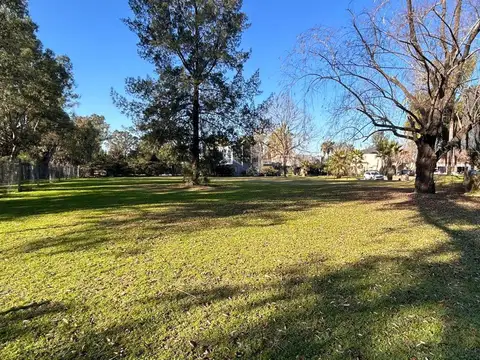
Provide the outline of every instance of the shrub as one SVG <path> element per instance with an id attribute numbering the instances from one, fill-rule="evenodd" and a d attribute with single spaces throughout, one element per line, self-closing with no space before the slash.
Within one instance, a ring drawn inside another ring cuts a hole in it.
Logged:
<path id="1" fill-rule="evenodd" d="M 306 176 L 319 176 L 325 173 L 324 172 L 325 165 L 320 162 L 319 160 L 309 161 L 306 160 L 302 162 L 301 169 L 302 174 Z"/>
<path id="2" fill-rule="evenodd" d="M 261 175 L 268 176 L 277 176 L 279 175 L 279 171 L 272 166 L 263 166 L 261 170 Z"/>
<path id="3" fill-rule="evenodd" d="M 252 166 L 248 168 L 245 173 L 245 176 L 252 177 L 258 176 L 259 174 L 257 170 L 257 169 Z"/>
<path id="4" fill-rule="evenodd" d="M 327 171 L 335 177 L 340 178 L 343 176 L 348 176 L 350 172 L 351 168 L 352 160 L 351 152 L 345 149 L 341 149 L 334 152 L 332 156 L 328 160 L 326 165 Z"/>

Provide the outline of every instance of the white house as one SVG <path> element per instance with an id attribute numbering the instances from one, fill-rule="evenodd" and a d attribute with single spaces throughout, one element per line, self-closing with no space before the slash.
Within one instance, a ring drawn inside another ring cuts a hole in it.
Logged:
<path id="1" fill-rule="evenodd" d="M 378 151 L 374 148 L 376 147 L 370 147 L 362 151 L 363 153 L 363 160 L 362 164 L 363 168 L 363 171 L 375 170 L 380 171 L 382 168 L 384 164 L 383 165 L 383 161 L 378 155 Z"/>

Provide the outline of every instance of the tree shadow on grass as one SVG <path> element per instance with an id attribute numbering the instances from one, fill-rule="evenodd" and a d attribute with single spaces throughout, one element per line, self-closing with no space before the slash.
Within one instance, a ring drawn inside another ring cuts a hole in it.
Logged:
<path id="1" fill-rule="evenodd" d="M 311 275 L 311 264 L 304 268 L 300 265 L 284 271 L 285 278 L 277 284 L 284 294 L 291 294 L 283 299 L 286 303 L 264 324 L 244 329 L 241 344 L 259 344 L 254 348 L 240 351 L 248 358 L 293 359 L 297 357 L 335 359 L 390 359 L 397 358 L 424 359 L 480 359 L 480 202 L 464 198 L 441 198 L 437 197 L 416 197 L 398 206 L 415 206 L 424 220 L 448 234 L 450 240 L 430 249 L 417 251 L 403 256 L 376 256 L 365 259 L 359 263 L 328 271 L 324 274 Z M 204 340 L 225 348 L 236 348 L 230 337 L 224 338 L 217 335 Z"/>
<path id="2" fill-rule="evenodd" d="M 431 247 L 398 255 L 370 256 L 357 263 L 347 264 L 339 268 L 331 268 L 324 264 L 324 259 L 316 259 L 287 268 L 280 268 L 269 282 L 261 286 L 229 287 L 224 286 L 185 290 L 169 296 L 162 294 L 149 302 L 171 304 L 182 311 L 194 312 L 198 309 L 217 306 L 233 313 L 229 319 L 197 331 L 197 336 L 193 339 L 194 349 L 184 342 L 185 352 L 193 351 L 192 358 L 305 359 L 474 359 L 480 358 L 480 222 L 480 203 L 476 200 L 454 197 L 445 198 L 418 196 L 398 204 L 401 208 L 410 207 L 416 208 L 423 219 L 448 235 L 449 239 Z"/>
<path id="3" fill-rule="evenodd" d="M 321 181 L 266 181 L 252 180 L 248 182 L 223 182 L 215 186 L 200 188 L 190 188 L 176 182 L 170 183 L 164 181 L 156 182 L 150 180 L 144 183 L 136 179 L 124 179 L 113 183 L 109 181 L 107 186 L 98 185 L 79 189 L 76 182 L 72 182 L 64 187 L 52 188 L 55 192 L 53 196 L 44 193 L 36 197 L 11 197 L 0 201 L 0 221 L 17 220 L 33 215 L 56 214 L 72 211 L 91 210 L 105 210 L 146 205 L 166 205 L 178 203 L 183 204 L 211 201 L 213 206 L 216 202 L 245 203 L 257 201 L 311 201 L 315 200 L 325 202 L 353 201 L 361 198 L 372 201 L 383 199 L 391 193 L 410 193 L 413 189 L 396 187 L 392 184 L 367 184 L 359 182 L 350 182 L 340 183 Z M 97 180 L 97 184 L 102 184 L 101 180 Z"/>
<path id="4" fill-rule="evenodd" d="M 288 197 L 277 188 L 255 198 L 256 203 L 244 193 L 260 194 L 254 185 L 236 194 L 234 186 L 211 214 L 211 219 L 229 219 L 246 213 L 269 214 L 285 204 L 296 205 L 291 211 L 306 211 L 317 206 L 329 206 L 348 201 L 369 202 L 399 198 L 379 211 L 416 210 L 420 217 L 414 221 L 425 222 L 441 230 L 450 238 L 429 248 L 397 254 L 367 257 L 358 262 L 336 267 L 329 266 L 321 256 L 289 267 L 280 267 L 271 273 L 256 275 L 264 279 L 267 274 L 270 279 L 257 285 L 236 286 L 207 284 L 203 287 L 181 289 L 141 300 L 150 309 L 170 307 L 175 311 L 194 314 L 202 310 L 215 309 L 215 313 L 225 313 L 222 319 L 216 318 L 209 324 L 206 318 L 190 338 L 178 339 L 176 350 L 164 349 L 172 354 L 186 354 L 193 359 L 229 359 L 234 358 L 257 359 L 474 359 L 480 358 L 480 233 L 480 201 L 457 196 L 405 196 L 411 191 L 383 186 L 347 185 L 349 189 L 328 184 L 316 185 L 296 185 Z M 156 357 L 162 344 L 157 342 L 155 349 L 143 346 L 142 335 L 154 331 L 160 324 L 154 319 L 141 319 L 134 323 L 119 324 L 103 331 L 83 334 L 70 344 L 65 344 L 60 351 L 63 357 L 103 358 L 120 357 Z M 121 224 L 115 221 L 100 226 L 138 226 L 140 219 L 150 215 L 159 224 L 174 224 L 172 230 L 179 230 L 175 221 L 182 223 L 204 216 L 211 198 L 195 192 L 193 204 L 184 203 L 172 218 L 146 212 Z M 192 325 L 188 321 L 183 324 L 172 321 L 171 327 Z M 76 245 L 82 241 L 80 237 L 71 239 Z M 131 328 L 136 328 L 136 336 L 132 338 Z M 104 342 L 106 338 L 112 339 L 113 345 Z M 285 220 L 283 215 L 276 220 L 280 223 Z M 74 252 L 79 247 L 67 245 Z M 39 244 L 35 251 L 48 244 Z"/>
<path id="5" fill-rule="evenodd" d="M 10 342 L 28 334 L 30 336 L 39 336 L 49 332 L 54 326 L 51 320 L 49 321 L 50 316 L 63 313 L 68 309 L 64 304 L 48 301 L 37 302 L 26 305 L 12 308 L 1 312 L 0 315 L 0 349 Z"/>
<path id="6" fill-rule="evenodd" d="M 314 258 L 293 266 L 281 267 L 269 275 L 269 280 L 258 285 L 248 283 L 243 286 L 215 285 L 206 284 L 202 287 L 178 289 L 141 300 L 146 309 L 169 309 L 173 313 L 204 314 L 205 318 L 199 318 L 190 338 L 176 339 L 175 349 L 164 348 L 167 354 L 182 354 L 182 358 L 199 359 L 356 359 L 480 359 L 480 273 L 478 265 L 480 256 L 476 237 L 467 230 L 463 233 L 453 233 L 450 242 L 444 242 L 430 248 L 399 255 L 372 256 L 334 269 L 322 258 Z M 119 345 L 115 351 L 127 356 L 138 356 L 142 341 L 130 339 L 123 326 L 107 330 Z M 145 319 L 134 325 L 139 337 L 158 327 L 157 320 Z M 89 337 L 79 340 L 85 356 L 95 353 L 100 358 L 105 358 Z M 154 359 L 163 345 L 160 341 L 153 349 L 143 348 L 141 354 Z M 173 328 L 193 325 L 187 316 L 185 324 L 173 319 L 171 324 L 161 324 Z M 477 214 L 463 210 L 463 215 L 471 216 L 471 224 L 478 224 Z M 429 216 L 433 216 L 431 207 L 422 209 Z M 78 348 L 79 344 L 71 344 L 74 349 Z M 444 222 L 434 222 L 443 227 Z M 212 318 L 206 314 L 217 314 Z"/>
<path id="7" fill-rule="evenodd" d="M 161 240 L 171 234 L 188 234 L 207 229 L 247 227 L 265 227 L 279 225 L 288 220 L 288 214 L 323 207 L 333 206 L 340 203 L 360 201 L 365 202 L 385 201 L 411 192 L 409 188 L 398 188 L 388 184 L 373 185 L 358 182 L 342 183 L 315 181 L 270 181 L 226 182 L 216 187 L 195 189 L 183 188 L 163 182 L 156 184 L 150 181 L 143 185 L 135 180 L 134 187 L 123 187 L 107 190 L 103 189 L 84 192 L 60 194 L 50 197 L 12 199 L 0 215 L 0 221 L 17 220 L 33 215 L 69 213 L 69 211 L 82 210 L 101 211 L 97 213 L 79 214 L 77 224 L 54 236 L 46 236 L 12 248 L 5 252 L 33 252 L 46 249 L 52 254 L 90 249 L 112 241 L 119 241 L 117 232 L 126 230 L 139 229 L 146 234 L 141 235 L 145 242 L 141 244 L 143 251 L 148 251 L 147 242 L 153 239 Z M 14 235 L 15 231 L 7 230 L 4 234 Z M 129 184 L 128 180 L 118 184 Z M 134 248 L 129 253 L 137 253 Z M 38 231 L 38 227 L 31 230 Z M 27 231 L 23 229 L 17 232 Z"/>

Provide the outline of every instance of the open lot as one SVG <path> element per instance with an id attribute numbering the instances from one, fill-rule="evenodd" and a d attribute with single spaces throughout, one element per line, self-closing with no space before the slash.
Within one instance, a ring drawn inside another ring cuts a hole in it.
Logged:
<path id="1" fill-rule="evenodd" d="M 0 359 L 113 359 L 124 358 L 142 359 L 480 359 L 480 198 L 465 197 L 445 186 L 437 196 L 415 196 L 411 183 L 319 180 L 315 179 L 225 179 L 213 181 L 211 187 L 186 189 L 178 178 L 81 180 L 61 183 L 0 199 Z"/>

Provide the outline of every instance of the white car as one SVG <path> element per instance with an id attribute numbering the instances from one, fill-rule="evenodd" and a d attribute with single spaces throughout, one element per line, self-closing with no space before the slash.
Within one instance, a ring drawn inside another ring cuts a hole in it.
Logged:
<path id="1" fill-rule="evenodd" d="M 384 180 L 384 175 L 381 174 L 377 171 L 366 171 L 364 175 L 364 180 Z"/>

